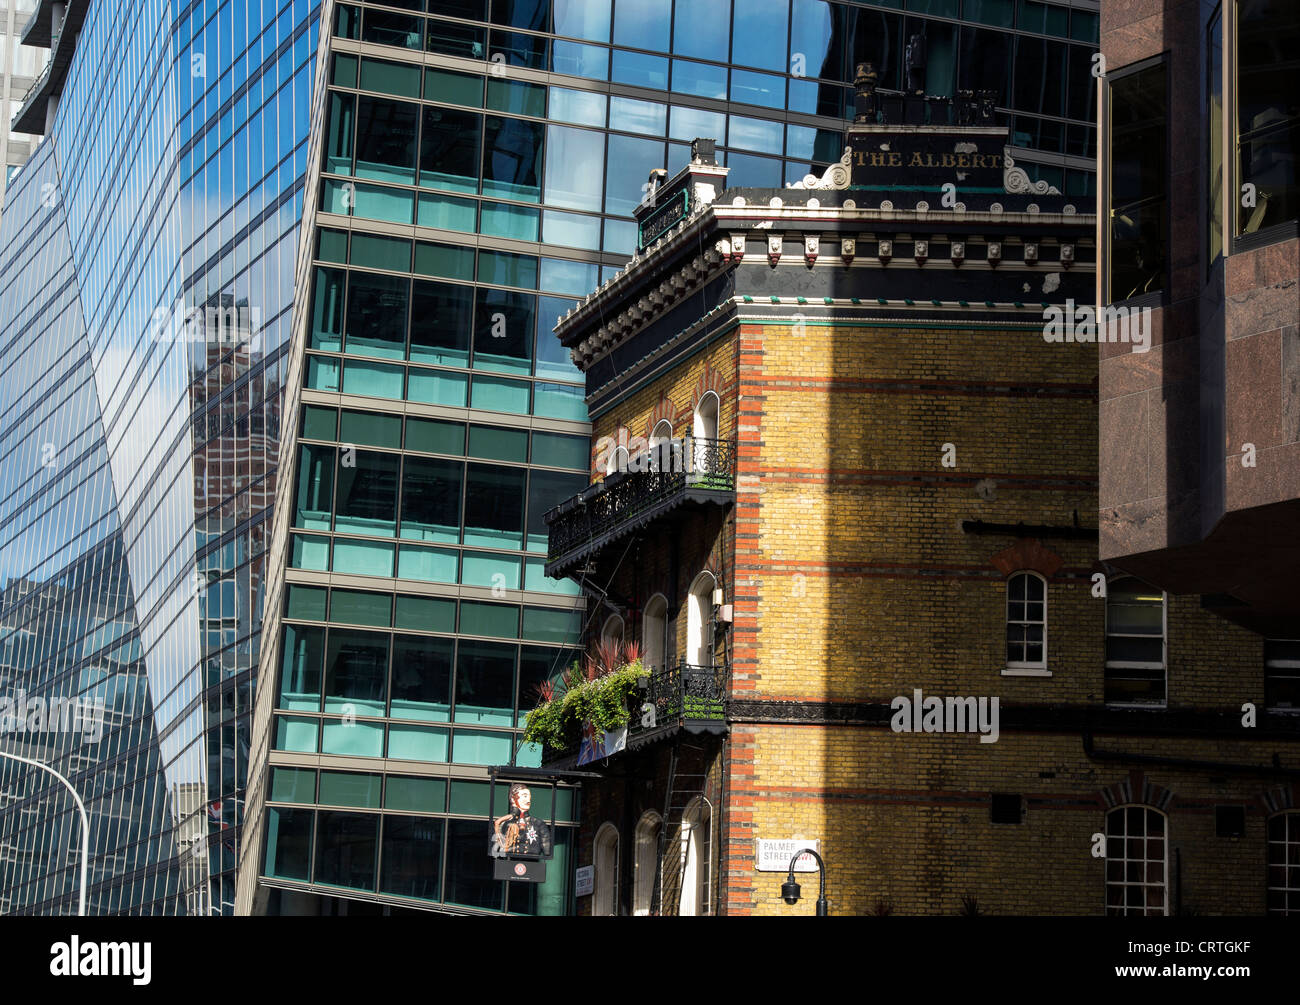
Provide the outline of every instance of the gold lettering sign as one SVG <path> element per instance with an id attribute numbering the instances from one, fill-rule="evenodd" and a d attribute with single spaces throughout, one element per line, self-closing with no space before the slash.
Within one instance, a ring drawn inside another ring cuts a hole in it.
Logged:
<path id="1" fill-rule="evenodd" d="M 857 150 L 854 154 L 854 164 L 858 167 L 884 168 L 889 167 L 898 168 L 967 169 L 1001 169 L 1003 156 L 996 154 L 917 151 L 885 151 Z"/>

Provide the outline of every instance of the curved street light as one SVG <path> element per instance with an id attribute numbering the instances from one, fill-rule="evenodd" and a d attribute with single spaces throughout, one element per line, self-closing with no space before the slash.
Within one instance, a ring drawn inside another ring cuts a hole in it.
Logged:
<path id="1" fill-rule="evenodd" d="M 24 763 L 44 770 L 50 773 L 69 790 L 77 806 L 81 818 L 82 828 L 82 842 L 80 875 L 79 916 L 85 916 L 87 878 L 88 870 L 88 842 L 89 832 L 88 815 L 81 797 L 66 778 L 55 769 L 39 761 L 0 750 L 0 756 Z"/>
<path id="2" fill-rule="evenodd" d="M 816 903 L 816 916 L 828 916 L 828 902 L 826 896 L 826 875 L 825 864 L 819 853 L 810 847 L 795 852 L 790 861 L 787 880 L 781 887 L 782 896 L 787 904 L 792 905 L 798 902 L 801 890 L 800 885 L 795 880 L 794 868 L 797 861 L 802 854 L 811 854 L 817 861 L 820 879 L 820 890 L 818 899 Z"/>

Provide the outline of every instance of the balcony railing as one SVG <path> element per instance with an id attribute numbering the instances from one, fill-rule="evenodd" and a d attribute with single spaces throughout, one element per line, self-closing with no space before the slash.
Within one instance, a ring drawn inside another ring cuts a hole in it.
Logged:
<path id="1" fill-rule="evenodd" d="M 686 501 L 719 502 L 735 492 L 736 449 L 734 442 L 699 438 L 667 441 L 630 460 L 620 451 L 628 470 L 621 470 L 549 511 L 544 517 L 549 530 L 547 575 L 562 575 L 588 555 L 635 528 Z"/>
<path id="2" fill-rule="evenodd" d="M 664 668 L 652 669 L 644 687 L 634 693 L 632 715 L 629 730 L 629 738 L 680 722 L 689 732 L 717 732 L 725 729 L 726 711 L 726 692 L 730 668 L 726 665 L 702 666 L 680 662 Z M 646 714 L 646 705 L 653 710 L 653 717 Z"/>

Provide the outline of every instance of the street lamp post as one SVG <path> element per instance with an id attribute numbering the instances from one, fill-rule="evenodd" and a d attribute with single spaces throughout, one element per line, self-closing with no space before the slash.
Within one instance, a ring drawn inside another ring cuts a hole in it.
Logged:
<path id="1" fill-rule="evenodd" d="M 786 903 L 792 905 L 798 902 L 801 890 L 800 885 L 795 881 L 794 874 L 795 865 L 799 857 L 804 854 L 811 854 L 816 860 L 819 868 L 820 888 L 819 896 L 816 905 L 816 916 L 828 916 L 828 903 L 826 895 L 826 873 L 825 864 L 819 853 L 811 848 L 806 848 L 794 853 L 790 861 L 787 880 L 781 887 L 782 896 Z"/>
<path id="2" fill-rule="evenodd" d="M 85 916 L 88 864 L 88 846 L 89 832 L 88 815 L 82 799 L 67 779 L 55 769 L 41 762 L 1 750 L 0 756 L 36 767 L 49 772 L 69 790 L 76 804 L 81 818 L 82 832 L 82 841 L 80 875 L 79 916 Z"/>

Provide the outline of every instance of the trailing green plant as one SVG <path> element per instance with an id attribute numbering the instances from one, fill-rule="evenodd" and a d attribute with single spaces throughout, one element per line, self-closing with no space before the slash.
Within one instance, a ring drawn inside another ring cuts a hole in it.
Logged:
<path id="1" fill-rule="evenodd" d="M 612 731 L 628 724 L 630 717 L 629 700 L 640 679 L 650 672 L 643 667 L 638 646 L 630 645 L 620 653 L 612 646 L 602 645 L 594 656 L 588 656 L 584 663 L 574 662 L 560 677 L 559 682 L 549 681 L 538 688 L 539 704 L 528 714 L 523 737 L 525 742 L 542 744 L 560 753 L 571 751 L 580 744 L 583 730 L 588 720 L 600 731 Z"/>

